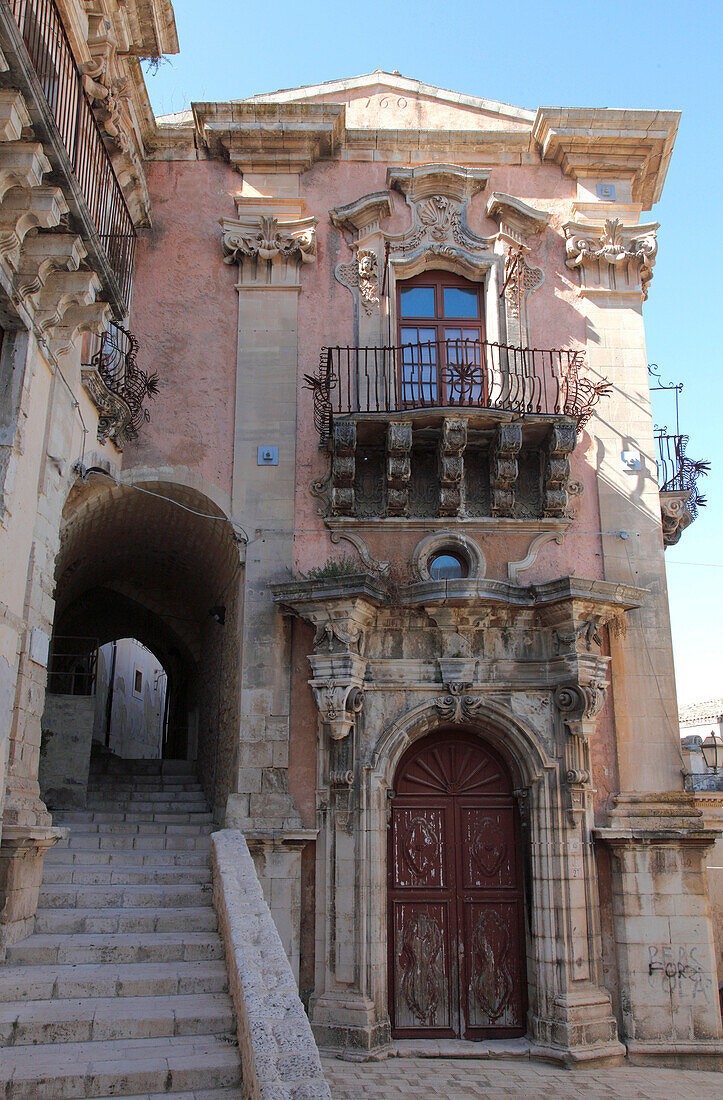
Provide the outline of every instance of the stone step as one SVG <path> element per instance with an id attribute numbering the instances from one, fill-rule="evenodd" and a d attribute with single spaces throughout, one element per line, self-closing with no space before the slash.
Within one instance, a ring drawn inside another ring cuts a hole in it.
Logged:
<path id="1" fill-rule="evenodd" d="M 60 850 L 67 848 L 77 851 L 84 850 L 138 850 L 199 851 L 210 852 L 210 833 L 206 831 L 193 832 L 189 835 L 165 834 L 136 834 L 124 835 L 101 833 L 78 833 L 74 830 L 72 834 L 58 841 L 52 850 Z"/>
<path id="2" fill-rule="evenodd" d="M 121 824 L 125 823 L 138 825 L 152 823 L 175 825 L 212 825 L 212 816 L 206 809 L 196 812 L 137 810 L 130 811 L 82 810 L 57 812 L 54 816 L 54 824 L 73 828 L 77 825 L 94 824 Z"/>
<path id="3" fill-rule="evenodd" d="M 151 776 L 138 776 L 135 781 L 126 776 L 104 776 L 91 773 L 89 777 L 88 790 L 112 791 L 119 790 L 137 791 L 190 790 L 202 791 L 203 788 L 196 777 L 172 776 L 167 777 Z"/>
<path id="4" fill-rule="evenodd" d="M 211 869 L 207 866 L 197 866 L 190 867 L 161 865 L 140 867 L 131 866 L 95 867 L 62 866 L 56 867 L 50 866 L 43 872 L 43 884 L 75 883 L 85 885 L 115 884 L 122 885 L 149 884 L 157 883 L 174 885 L 207 883 L 211 881 Z"/>
<path id="5" fill-rule="evenodd" d="M 219 960 L 169 963 L 152 963 L 61 965 L 0 966 L 0 1001 L 27 1001 L 107 997 L 121 998 L 188 995 L 227 992 L 228 984 L 225 962 Z"/>
<path id="6" fill-rule="evenodd" d="M 188 994 L 183 996 L 127 997 L 120 1002 L 116 997 L 105 998 L 28 1001 L 17 1001 L 0 1005 L 0 1047 L 54 1043 L 74 1043 L 149 1038 L 165 1036 L 233 1034 L 235 1024 L 231 999 L 227 994 Z"/>
<path id="7" fill-rule="evenodd" d="M 125 815 L 138 814 L 140 819 L 146 819 L 145 815 L 151 813 L 194 813 L 209 813 L 208 805 L 205 799 L 199 798 L 180 801 L 170 797 L 162 800 L 152 801 L 145 799 L 141 800 L 96 798 L 88 798 L 85 806 L 81 812 L 90 812 L 95 815 L 99 813 L 121 813 Z"/>
<path id="8" fill-rule="evenodd" d="M 41 965 L 91 963 L 112 963 L 198 961 L 224 958 L 223 946 L 219 933 L 207 932 L 169 933 L 160 934 L 34 934 L 24 940 L 10 946 L 7 950 L 7 959 L 10 965 Z"/>
<path id="9" fill-rule="evenodd" d="M 207 851 L 193 850 L 182 852 L 157 848 L 146 850 L 130 850 L 126 848 L 111 850 L 97 848 L 76 850 L 69 847 L 65 848 L 53 847 L 46 853 L 43 865 L 44 869 L 62 866 L 91 867 L 109 866 L 113 867 L 172 866 L 186 867 L 197 866 L 207 867 L 209 863 L 209 855 Z"/>
<path id="10" fill-rule="evenodd" d="M 109 884 L 92 886 L 70 883 L 66 884 L 50 884 L 41 887 L 39 894 L 39 908 L 91 908 L 104 909 L 162 907 L 193 907 L 211 904 L 212 893 L 210 884 L 172 886 L 160 884 L 127 886 Z"/>
<path id="11" fill-rule="evenodd" d="M 150 908 L 116 909 L 42 908 L 37 911 L 35 933 L 40 934 L 141 933 L 190 932 L 217 931 L 217 918 L 212 906 L 207 906 L 156 909 Z"/>
<path id="12" fill-rule="evenodd" d="M 71 822 L 61 819 L 54 822 L 61 826 L 70 828 L 73 834 L 77 835 L 102 833 L 107 836 L 127 837 L 137 835 L 142 835 L 150 837 L 169 835 L 186 836 L 200 835 L 204 827 L 208 833 L 205 823 L 197 823 L 170 821 L 150 821 L 146 822 L 122 821 L 101 822 L 90 820 L 82 820 Z"/>
<path id="13" fill-rule="evenodd" d="M 158 1093 L 127 1096 L 123 1100 L 168 1100 L 169 1096 L 178 1100 L 247 1100 L 248 1094 L 243 1092 L 242 1088 L 230 1087 L 228 1088 L 195 1090 L 191 1092 Z M 100 1097 L 93 1100 L 114 1100 L 114 1097 Z"/>
<path id="14" fill-rule="evenodd" d="M 101 791 L 91 787 L 88 790 L 88 800 L 92 799 L 96 802 L 129 802 L 133 805 L 146 802 L 154 805 L 159 802 L 170 802 L 178 805 L 190 802 L 202 802 L 208 811 L 208 804 L 206 797 L 200 788 L 196 791 L 147 791 L 132 787 L 128 787 L 122 790 L 117 787 L 110 788 L 106 791 Z"/>
<path id="15" fill-rule="evenodd" d="M 175 1037 L 104 1042 L 47 1044 L 43 1046 L 24 1046 L 5 1049 L 0 1067 L 0 1085 L 13 1100 L 66 1100 L 95 1097 L 157 1093 L 165 1095 L 186 1091 L 214 1089 L 241 1085 L 241 1074 L 238 1048 L 217 1036 L 181 1036 Z"/>

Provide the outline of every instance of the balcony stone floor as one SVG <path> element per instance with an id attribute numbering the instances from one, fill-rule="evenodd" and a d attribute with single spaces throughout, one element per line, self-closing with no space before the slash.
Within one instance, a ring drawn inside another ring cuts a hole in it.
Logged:
<path id="1" fill-rule="evenodd" d="M 719 1100 L 723 1093 L 723 1075 L 713 1072 L 625 1066 L 613 1068 L 569 1071 L 539 1062 L 462 1058 L 392 1057 L 380 1062 L 351 1063 L 327 1055 L 322 1057 L 323 1067 L 334 1100 L 432 1100 L 500 1100 L 506 1098 L 565 1100 L 703 1100 Z"/>

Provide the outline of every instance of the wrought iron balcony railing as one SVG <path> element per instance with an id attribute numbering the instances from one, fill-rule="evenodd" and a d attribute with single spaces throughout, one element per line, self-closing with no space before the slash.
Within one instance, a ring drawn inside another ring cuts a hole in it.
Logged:
<path id="1" fill-rule="evenodd" d="M 689 491 L 691 495 L 687 503 L 687 508 L 694 519 L 699 509 L 707 504 L 706 498 L 700 491 L 697 484 L 699 477 L 706 475 L 710 469 L 710 462 L 703 460 L 692 460 L 685 454 L 689 439 L 688 435 L 671 435 L 663 428 L 655 431 L 658 456 L 658 483 L 660 492 Z"/>
<path id="2" fill-rule="evenodd" d="M 134 335 L 120 325 L 111 322 L 106 332 L 96 339 L 95 349 L 88 362 L 84 364 L 83 381 L 100 413 L 98 432 L 99 439 L 111 438 L 119 444 L 136 437 L 140 426 L 151 418 L 143 403 L 147 397 L 154 397 L 158 389 L 158 377 L 156 373 L 148 373 L 137 365 L 136 360 L 139 344 Z"/>
<path id="3" fill-rule="evenodd" d="M 84 90 L 83 78 L 73 56 L 68 38 L 54 0 L 9 0 L 10 8 L 20 31 L 32 65 L 37 75 L 100 240 L 126 306 L 130 303 L 136 235 L 133 223 L 100 130 Z"/>
<path id="4" fill-rule="evenodd" d="M 306 385 L 313 391 L 315 424 L 323 443 L 329 438 L 334 416 L 346 416 L 356 413 L 390 413 L 429 408 L 458 408 L 509 412 L 521 416 L 534 414 L 567 416 L 575 420 L 580 431 L 599 399 L 609 393 L 611 386 L 604 379 L 596 382 L 581 374 L 585 359 L 580 351 L 531 349 L 476 341 L 450 340 L 390 347 L 322 347 L 319 370 L 315 376 L 306 375 Z"/>

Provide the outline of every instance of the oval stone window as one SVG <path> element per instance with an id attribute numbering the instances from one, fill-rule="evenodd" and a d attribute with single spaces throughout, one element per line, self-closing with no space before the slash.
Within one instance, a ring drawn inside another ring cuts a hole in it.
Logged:
<path id="1" fill-rule="evenodd" d="M 442 580 L 461 579 L 469 576 L 469 564 L 461 555 L 454 551 L 445 549 L 433 556 L 428 565 L 429 573 L 433 580 Z"/>

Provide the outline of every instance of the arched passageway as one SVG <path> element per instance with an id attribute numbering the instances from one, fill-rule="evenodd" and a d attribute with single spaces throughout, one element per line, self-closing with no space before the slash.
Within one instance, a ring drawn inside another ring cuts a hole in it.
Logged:
<path id="1" fill-rule="evenodd" d="M 200 779 L 218 814 L 222 812 L 233 780 L 231 771 L 238 724 L 238 692 L 239 546 L 228 519 L 208 497 L 195 490 L 169 482 L 147 482 L 141 486 L 119 485 L 93 470 L 73 488 L 65 507 L 56 570 L 56 609 L 52 650 L 92 650 L 122 639 L 135 639 L 154 654 L 167 675 L 167 699 L 162 756 L 170 758 L 197 760 Z"/>
<path id="2" fill-rule="evenodd" d="M 467 1039 L 517 1036 L 525 1033 L 526 992 L 522 876 L 518 813 L 509 770 L 498 752 L 473 734 L 440 730 L 416 742 L 404 755 L 395 773 L 393 806 L 388 835 L 389 1007 L 395 1037 L 462 1037 Z"/>

